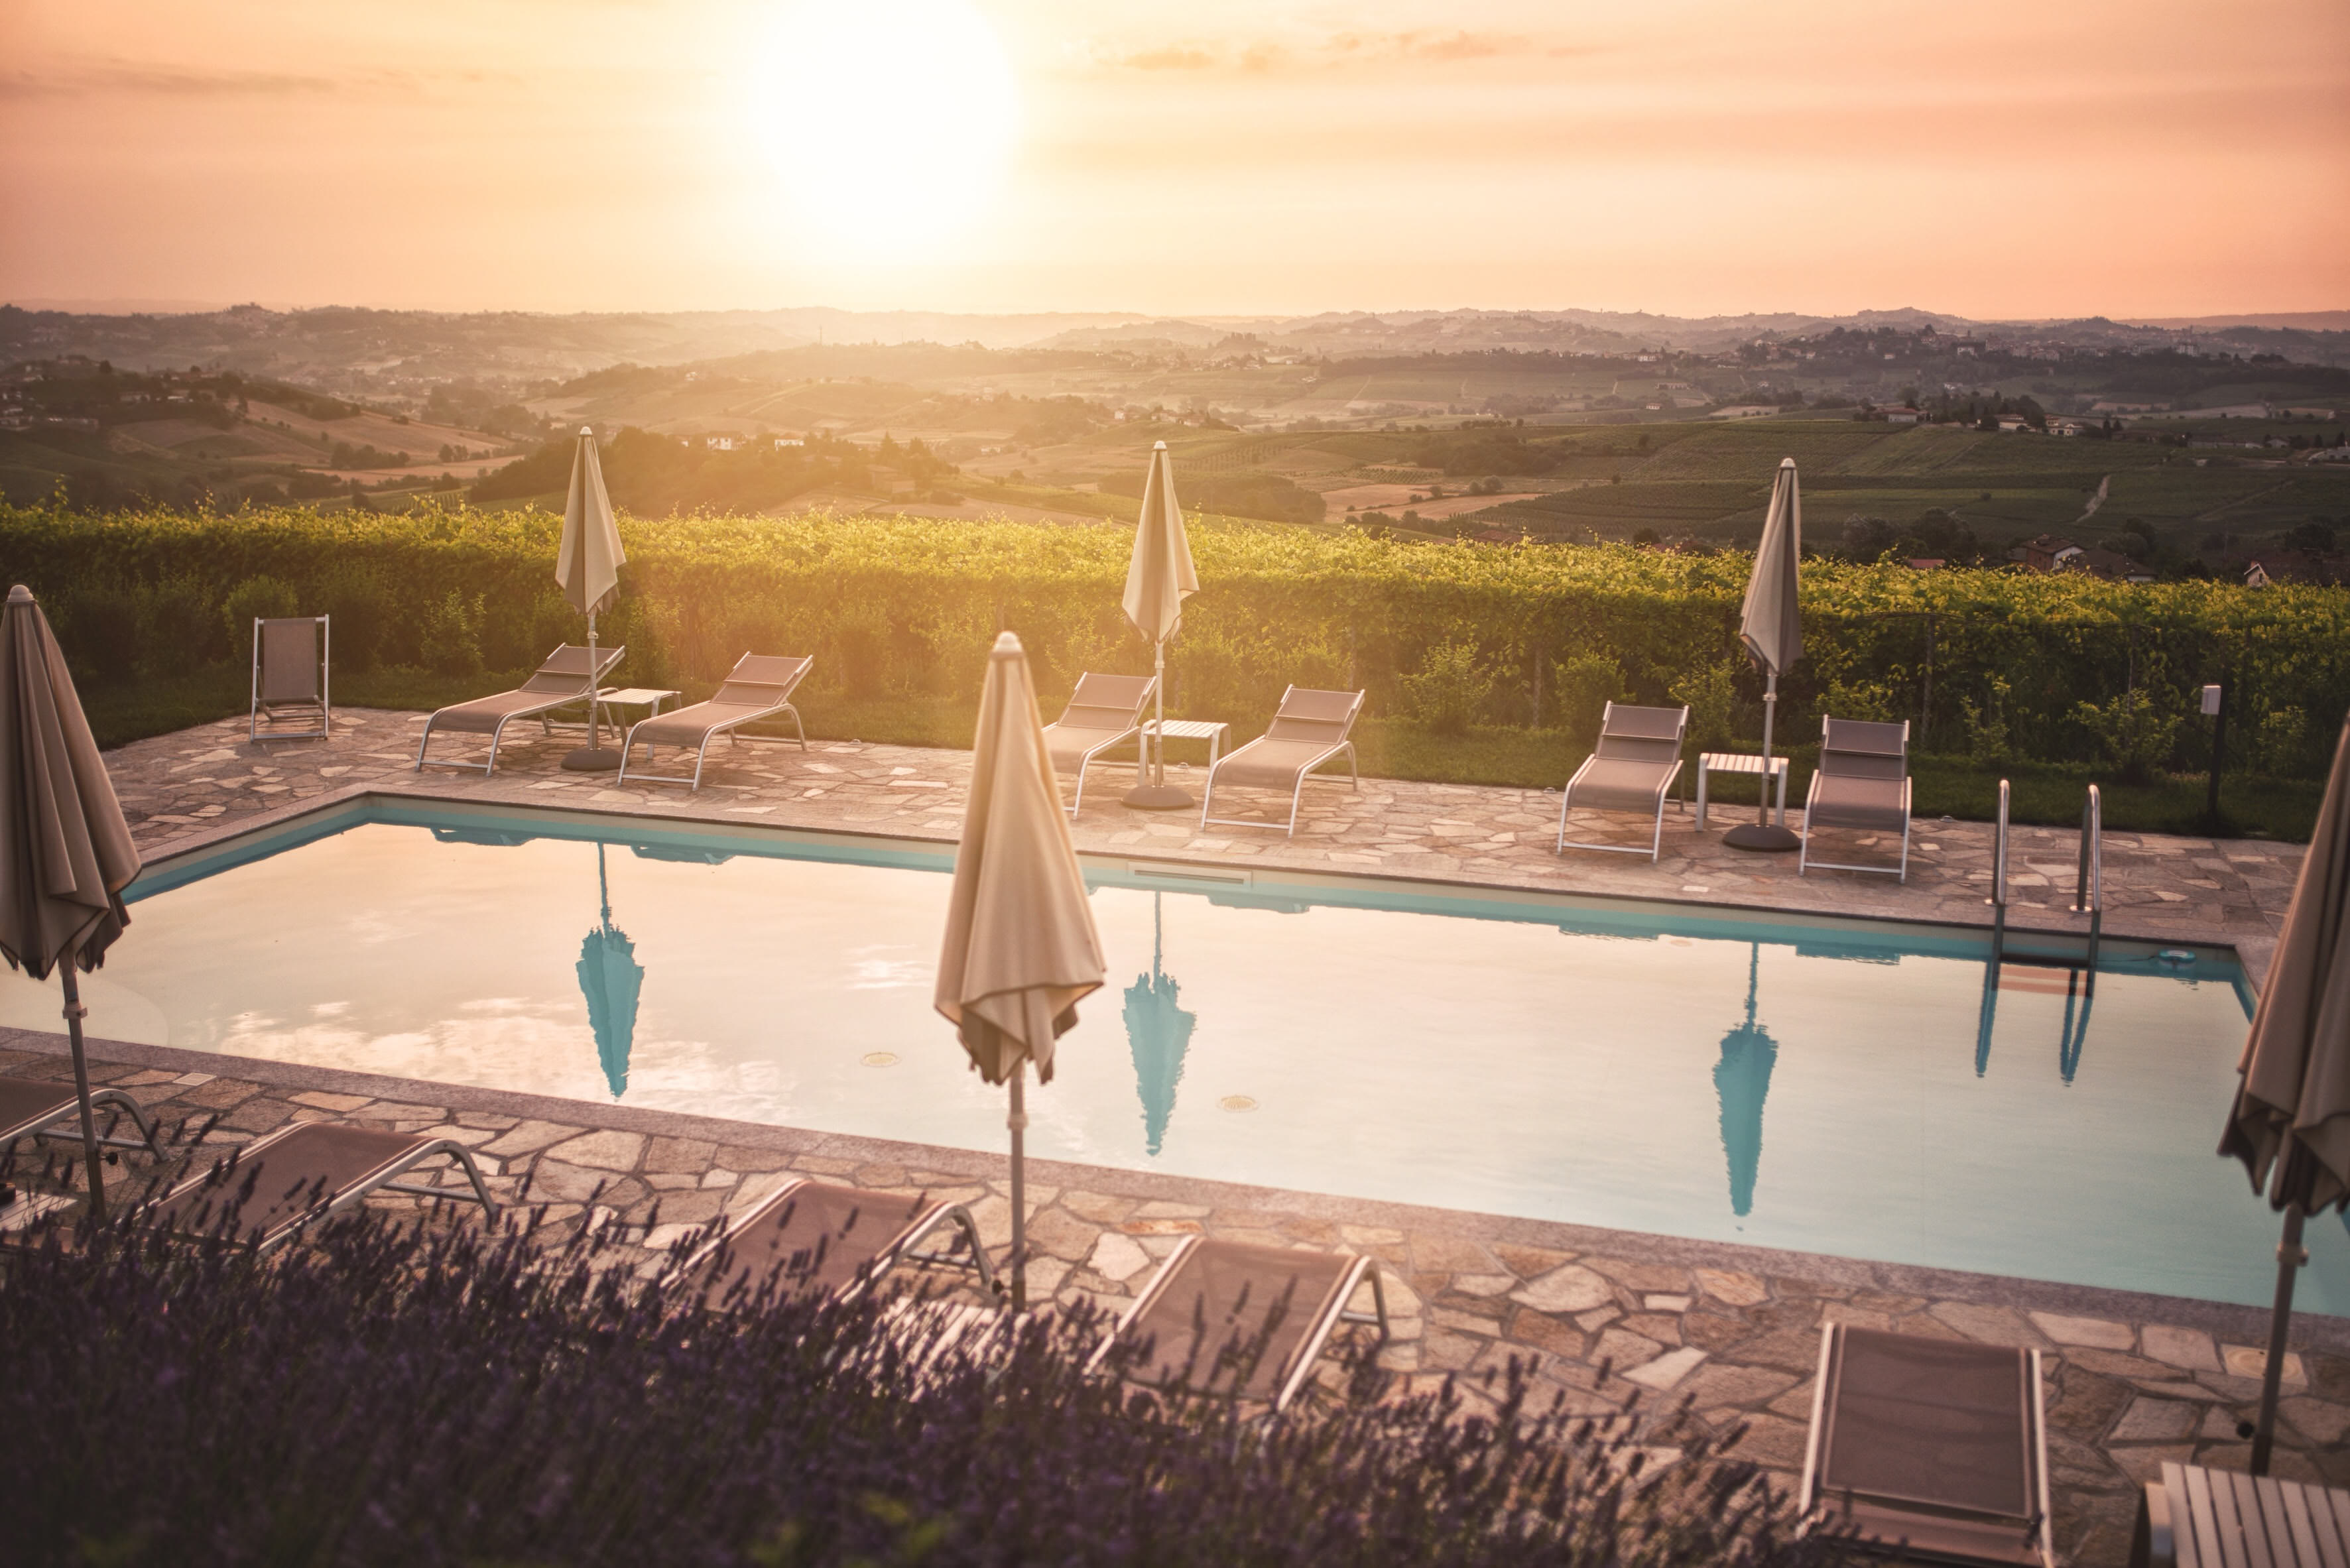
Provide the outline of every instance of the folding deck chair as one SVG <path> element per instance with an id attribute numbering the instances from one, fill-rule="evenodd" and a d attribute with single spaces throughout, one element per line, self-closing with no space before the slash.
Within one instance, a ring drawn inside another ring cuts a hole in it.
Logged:
<path id="1" fill-rule="evenodd" d="M 515 720 L 537 718 L 547 733 L 554 730 L 548 715 L 567 706 L 587 703 L 591 687 L 598 687 L 626 653 L 625 646 L 598 649 L 596 668 L 590 671 L 588 649 L 567 643 L 559 647 L 520 688 L 441 709 L 429 717 L 421 739 L 415 769 L 429 765 L 482 770 L 494 775 L 497 749 L 506 725 Z M 435 730 L 469 733 L 486 733 L 492 738 L 486 763 L 427 758 L 427 748 Z"/>
<path id="2" fill-rule="evenodd" d="M 1091 763 L 1113 748 L 1131 740 L 1137 744 L 1138 768 L 1143 758 L 1142 716 L 1156 689 L 1157 677 L 1116 675 L 1090 672 L 1082 675 L 1061 717 L 1043 731 L 1055 772 L 1075 771 L 1077 785 L 1066 811 L 1074 818 L 1081 805 L 1087 770 Z"/>
<path id="3" fill-rule="evenodd" d="M 1905 883 L 1910 829 L 1911 782 L 1907 774 L 1908 722 L 1894 723 L 1835 719 L 1825 718 L 1822 749 L 1805 804 L 1799 876 L 1812 867 L 1895 875 Z M 1900 833 L 1900 858 L 1897 867 L 1809 861 L 1809 841 L 1814 829 L 1820 826 Z"/>
<path id="4" fill-rule="evenodd" d="M 991 1297 L 999 1288 L 974 1220 L 965 1205 L 794 1179 L 732 1219 L 721 1235 L 691 1253 L 678 1271 L 678 1280 L 712 1308 L 755 1297 L 769 1287 L 792 1294 L 810 1293 L 853 1300 L 901 1263 L 970 1269 Z M 934 1231 L 950 1225 L 960 1231 L 970 1260 L 918 1249 Z"/>
<path id="5" fill-rule="evenodd" d="M 1265 1403 L 1271 1415 L 1279 1415 L 1299 1391 L 1339 1323 L 1376 1324 L 1383 1343 L 1391 1334 L 1378 1264 L 1364 1256 L 1209 1240 L 1196 1235 L 1185 1238 L 1088 1360 L 1089 1371 L 1123 1342 L 1141 1352 L 1127 1374 L 1131 1379 L 1158 1386 L 1177 1386 Z M 1347 1303 L 1367 1279 L 1372 1290 L 1374 1312 L 1356 1313 Z"/>
<path id="6" fill-rule="evenodd" d="M 204 1173 L 184 1179 L 161 1196 L 150 1214 L 156 1224 L 186 1236 L 227 1241 L 263 1251 L 276 1247 L 315 1221 L 348 1208 L 376 1191 L 477 1203 L 494 1219 L 497 1207 L 469 1149 L 452 1139 L 323 1122 L 296 1122 L 228 1152 Z M 423 1161 L 446 1156 L 469 1181 L 471 1191 L 461 1186 L 436 1187 L 398 1179 Z"/>
<path id="7" fill-rule="evenodd" d="M 1798 1501 L 1807 1528 L 1826 1528 L 1868 1549 L 1900 1553 L 1908 1560 L 2054 1568 L 2041 1355 L 2038 1352 L 1830 1324 L 1824 1329 L 1804 1469 Z"/>
<path id="8" fill-rule="evenodd" d="M 2264 1563 L 2272 1568 L 2339 1568 L 2350 1560 L 2350 1490 L 2164 1460 L 2158 1477 L 2143 1487 L 2129 1561 L 2131 1568 L 2229 1568 L 2231 1564 Z"/>
<path id="9" fill-rule="evenodd" d="M 1263 735 L 1222 757 L 1209 773 L 1200 824 L 1269 827 L 1269 821 L 1212 817 L 1213 794 L 1220 785 L 1274 789 L 1292 794 L 1292 808 L 1284 831 L 1293 837 L 1305 776 L 1344 753 L 1349 764 L 1351 790 L 1359 784 L 1356 752 L 1349 736 L 1367 693 L 1305 689 L 1292 685 L 1286 689 L 1278 711 Z"/>
<path id="10" fill-rule="evenodd" d="M 795 726 L 796 743 L 806 751 L 805 731 L 790 696 L 812 668 L 812 657 L 763 656 L 745 652 L 712 697 L 705 701 L 641 720 L 629 730 L 621 746 L 622 761 L 618 779 L 685 784 L 697 793 L 710 742 L 723 733 L 732 745 L 744 740 L 782 742 L 786 737 L 746 732 L 743 726 L 766 719 L 788 716 Z M 651 765 L 654 746 L 663 744 L 695 748 L 695 765 L 691 776 L 629 772 L 627 761 L 639 742 L 645 743 L 647 767 Z"/>
<path id="11" fill-rule="evenodd" d="M 18 1140 L 27 1137 L 79 1143 L 78 1100 L 72 1084 L 0 1076 L 0 1153 L 11 1152 Z M 153 1124 L 135 1099 L 121 1090 L 98 1087 L 90 1095 L 93 1115 L 103 1106 L 118 1113 L 99 1136 L 99 1146 L 116 1149 L 141 1149 L 161 1158 Z M 126 1113 L 140 1132 L 138 1140 L 116 1137 L 113 1129 Z"/>
<path id="12" fill-rule="evenodd" d="M 1690 709 L 1634 706 L 1608 701 L 1594 751 L 1570 780 L 1564 793 L 1555 854 L 1568 847 L 1613 853 L 1648 854 L 1653 862 L 1659 858 L 1665 799 L 1682 766 L 1681 753 Z M 1577 808 L 1650 815 L 1654 824 L 1651 845 L 1646 852 L 1633 845 L 1568 841 L 1565 836 L 1570 814 Z"/>
<path id="13" fill-rule="evenodd" d="M 327 737 L 331 734 L 330 671 L 330 617 L 324 616 L 285 618 L 255 618 L 250 740 L 257 741 L 265 720 L 274 738 Z M 308 727 L 280 728 L 281 723 Z"/>

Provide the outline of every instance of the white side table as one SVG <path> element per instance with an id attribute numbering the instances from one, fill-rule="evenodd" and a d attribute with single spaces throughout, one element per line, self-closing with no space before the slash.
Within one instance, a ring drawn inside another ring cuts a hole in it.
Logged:
<path id="1" fill-rule="evenodd" d="M 607 709 L 617 707 L 643 707 L 648 718 L 659 715 L 663 702 L 678 698 L 681 693 L 675 690 L 628 688 L 601 690 L 597 697 L 600 705 Z"/>
<path id="2" fill-rule="evenodd" d="M 1718 772 L 1736 775 L 1755 776 L 1763 774 L 1765 759 L 1759 754 L 1703 753 L 1699 756 L 1695 816 L 1695 826 L 1701 831 L 1706 827 L 1708 806 L 1708 784 L 1710 772 Z M 1779 826 L 1784 826 L 1785 799 L 1789 770 L 1787 756 L 1774 753 L 1769 760 L 1769 771 L 1776 779 L 1776 819 Z"/>
<path id="3" fill-rule="evenodd" d="M 1141 727 L 1145 740 L 1156 738 L 1207 741 L 1209 745 L 1208 767 L 1211 772 L 1229 737 L 1230 724 L 1210 721 L 1146 721 Z"/>

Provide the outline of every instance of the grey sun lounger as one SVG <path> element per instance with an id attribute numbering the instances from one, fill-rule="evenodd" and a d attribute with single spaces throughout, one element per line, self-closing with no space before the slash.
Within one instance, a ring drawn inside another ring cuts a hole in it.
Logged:
<path id="1" fill-rule="evenodd" d="M 1910 832 L 1911 782 L 1907 774 L 1908 722 L 1894 723 L 1835 719 L 1825 718 L 1822 748 L 1806 801 L 1799 875 L 1813 867 L 1895 875 L 1904 882 Z M 1898 834 L 1902 844 L 1898 867 L 1846 864 L 1811 859 L 1810 838 L 1819 826 Z"/>
<path id="2" fill-rule="evenodd" d="M 203 1173 L 184 1179 L 159 1198 L 150 1214 L 154 1223 L 188 1237 L 225 1241 L 264 1251 L 274 1248 L 309 1225 L 380 1191 L 478 1203 L 491 1218 L 498 1209 L 469 1149 L 456 1140 L 326 1122 L 297 1122 L 265 1135 L 226 1154 Z M 468 1186 L 439 1187 L 399 1179 L 423 1161 L 445 1157 L 466 1179 Z"/>
<path id="3" fill-rule="evenodd" d="M 1289 686 L 1266 733 L 1222 757 L 1209 773 L 1200 824 L 1263 827 L 1276 826 L 1269 821 L 1213 817 L 1212 804 L 1217 788 L 1249 787 L 1287 792 L 1293 797 L 1284 832 L 1293 836 L 1306 776 L 1344 753 L 1349 765 L 1350 789 L 1358 784 L 1356 753 L 1349 736 L 1367 693 L 1299 688 Z"/>
<path id="4" fill-rule="evenodd" d="M 551 733 L 550 713 L 566 707 L 587 702 L 590 678 L 588 649 L 567 643 L 559 647 L 520 688 L 443 708 L 430 715 L 421 736 L 415 767 L 419 770 L 427 765 L 475 769 L 493 774 L 504 728 L 516 720 L 537 718 Z M 492 738 L 486 763 L 428 758 L 429 743 L 435 731 L 487 734 Z M 598 649 L 592 680 L 598 686 L 626 653 L 625 646 Z"/>
<path id="5" fill-rule="evenodd" d="M 72 1084 L 0 1076 L 0 1153 L 13 1148 L 16 1142 L 26 1137 L 79 1143 L 78 1100 Z M 142 1135 L 137 1140 L 114 1136 L 110 1126 L 98 1137 L 101 1147 L 118 1149 L 140 1149 L 161 1158 L 152 1123 L 135 1099 L 125 1092 L 110 1088 L 93 1089 L 90 1099 L 94 1115 L 101 1106 L 115 1111 L 114 1126 L 126 1113 Z"/>
<path id="6" fill-rule="evenodd" d="M 715 1307 L 756 1298 L 764 1292 L 827 1294 L 852 1300 L 901 1263 L 969 1269 L 991 1296 L 999 1289 L 975 1222 L 965 1205 L 794 1179 L 732 1219 L 721 1235 L 695 1251 L 681 1265 L 677 1277 L 686 1289 L 698 1292 L 703 1304 Z M 959 1231 L 969 1259 L 919 1249 L 934 1232 L 949 1225 Z"/>
<path id="7" fill-rule="evenodd" d="M 697 792 L 711 742 L 723 734 L 733 744 L 744 740 L 782 742 L 787 737 L 746 732 L 743 727 L 757 722 L 789 716 L 799 749 L 806 750 L 805 731 L 790 696 L 812 668 L 813 657 L 764 656 L 745 652 L 715 693 L 707 701 L 640 721 L 629 729 L 621 747 L 622 763 L 618 779 L 685 784 Z M 662 744 L 695 748 L 695 763 L 691 775 L 667 775 L 629 769 L 629 759 L 639 743 L 645 745 L 647 767 L 650 767 L 654 747 Z"/>
<path id="8" fill-rule="evenodd" d="M 265 722 L 273 738 L 328 737 L 331 733 L 329 617 L 255 619 L 249 740 L 259 740 Z"/>
<path id="9" fill-rule="evenodd" d="M 1061 717 L 1043 730 L 1055 771 L 1076 773 L 1076 789 L 1066 810 L 1073 818 L 1080 808 L 1087 766 L 1111 749 L 1132 740 L 1136 744 L 1139 767 L 1142 759 L 1141 719 L 1156 688 L 1156 677 L 1115 675 L 1089 672 L 1082 675 Z"/>
<path id="10" fill-rule="evenodd" d="M 1569 782 L 1564 794 L 1555 854 L 1567 848 L 1648 855 L 1653 862 L 1659 857 L 1665 799 L 1682 766 L 1681 753 L 1690 709 L 1638 706 L 1607 702 L 1595 749 Z M 1652 843 L 1646 851 L 1634 845 L 1567 840 L 1568 815 L 1576 808 L 1631 813 L 1653 819 Z"/>
<path id="11" fill-rule="evenodd" d="M 1391 1332 L 1378 1264 L 1366 1256 L 1186 1237 L 1088 1360 L 1095 1368 L 1121 1343 L 1140 1353 L 1125 1375 L 1134 1381 L 1262 1402 L 1276 1416 L 1291 1403 L 1340 1323 L 1376 1324 L 1383 1343 Z M 1348 1301 L 1367 1280 L 1372 1290 L 1374 1312 L 1350 1311 Z"/>
<path id="12" fill-rule="evenodd" d="M 2147 1481 L 2142 1492 L 2129 1562 L 2132 1568 L 2226 1568 L 2231 1564 L 2267 1563 L 2272 1568 L 2341 1568 L 2350 1562 L 2350 1490 L 2165 1460 L 2158 1479 Z"/>
<path id="13" fill-rule="evenodd" d="M 2040 1352 L 1832 1324 L 1824 1329 L 1808 1445 L 1798 1501 L 1808 1529 L 1825 1529 L 1866 1548 L 1928 1562 L 2055 1568 L 2049 1511 L 2049 1469 Z"/>

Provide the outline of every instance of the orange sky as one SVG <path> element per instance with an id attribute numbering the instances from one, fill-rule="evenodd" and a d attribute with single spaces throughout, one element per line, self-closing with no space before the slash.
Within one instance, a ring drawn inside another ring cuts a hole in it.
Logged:
<path id="1" fill-rule="evenodd" d="M 972 6 L 1000 41 L 1016 115 L 996 127 L 962 83 L 859 57 L 814 72 L 782 6 L 723 0 L 0 0 L 0 298 L 213 300 L 562 309 L 784 306 L 1245 313 L 1413 306 L 1586 306 L 1693 314 L 1919 306 L 1982 317 L 2155 316 L 2350 308 L 2350 5 L 2333 0 L 1918 5 L 1850 0 L 1641 0 L 1641 4 L 1240 0 L 864 0 L 868 6 Z"/>

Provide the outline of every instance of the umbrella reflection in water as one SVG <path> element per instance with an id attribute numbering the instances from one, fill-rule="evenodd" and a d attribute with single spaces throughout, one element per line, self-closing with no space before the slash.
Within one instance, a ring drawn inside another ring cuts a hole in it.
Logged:
<path id="1" fill-rule="evenodd" d="M 1162 909 L 1160 894 L 1154 892 L 1154 949 L 1151 972 L 1140 976 L 1125 991 L 1124 1017 L 1144 1113 L 1148 1154 L 1159 1154 L 1174 1106 L 1188 1045 L 1196 1023 L 1196 1015 L 1179 1006 L 1179 983 L 1164 974 L 1161 966 Z"/>
<path id="2" fill-rule="evenodd" d="M 1735 1216 L 1750 1214 L 1762 1152 L 1763 1110 L 1777 1052 L 1776 1043 L 1755 1020 L 1760 942 L 1751 944 L 1749 988 L 1745 1021 L 1723 1037 L 1721 1058 L 1713 1075 L 1721 1103 L 1721 1135 L 1728 1161 L 1731 1204 Z"/>
<path id="3" fill-rule="evenodd" d="M 598 845 L 600 906 L 600 924 L 585 937 L 577 971 L 601 1064 L 614 1099 L 619 1099 L 627 1089 L 629 1064 L 643 974 L 642 966 L 634 960 L 632 940 L 612 924 L 603 843 Z"/>

